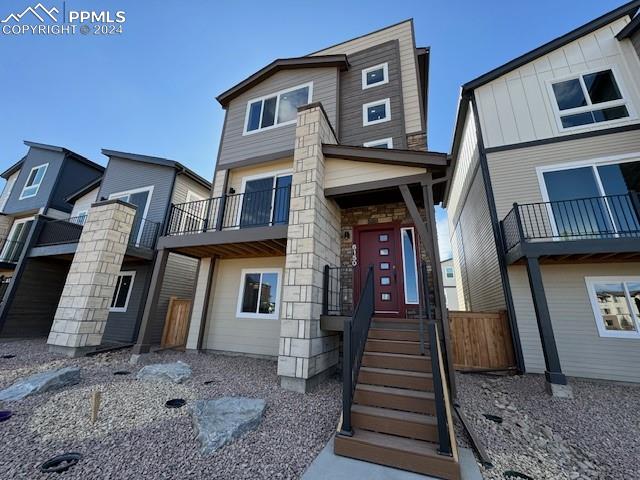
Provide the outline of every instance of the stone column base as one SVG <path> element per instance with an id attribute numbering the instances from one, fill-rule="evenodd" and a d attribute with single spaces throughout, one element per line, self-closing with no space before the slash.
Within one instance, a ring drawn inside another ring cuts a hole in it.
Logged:
<path id="1" fill-rule="evenodd" d="M 49 344 L 48 348 L 49 352 L 73 358 L 84 356 L 88 353 L 95 351 L 97 347 L 93 346 L 77 347 L 72 347 Z"/>
<path id="2" fill-rule="evenodd" d="M 571 386 L 565 384 L 565 385 L 546 382 L 546 389 L 547 393 L 554 397 L 559 398 L 573 399 L 573 394 Z"/>
<path id="3" fill-rule="evenodd" d="M 302 378 L 284 376 L 280 376 L 280 384 L 283 389 L 300 393 L 308 393 L 317 387 L 321 383 L 326 380 L 334 374 L 336 370 L 336 366 L 335 365 L 319 373 L 312 377 L 306 379 Z"/>

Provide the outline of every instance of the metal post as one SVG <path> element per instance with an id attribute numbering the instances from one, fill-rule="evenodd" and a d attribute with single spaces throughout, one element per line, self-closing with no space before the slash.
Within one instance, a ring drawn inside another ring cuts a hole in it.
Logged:
<path id="1" fill-rule="evenodd" d="M 432 368 L 432 373 L 437 424 L 439 445 L 438 454 L 451 456 L 452 452 L 447 423 L 446 408 L 444 402 L 443 380 L 441 376 L 439 365 L 438 351 L 440 347 L 438 343 L 438 339 L 436 333 L 436 326 L 435 322 L 429 322 L 428 326 L 430 347 L 430 352 Z"/>
<path id="2" fill-rule="evenodd" d="M 525 239 L 524 231 L 522 221 L 518 204 L 514 202 L 513 205 L 514 212 L 516 220 L 516 224 L 518 233 L 518 236 L 520 241 L 519 243 L 523 244 Z"/>
<path id="3" fill-rule="evenodd" d="M 340 435 L 353 436 L 353 432 L 351 424 L 351 398 L 353 390 L 352 361 L 352 324 L 351 319 L 344 319 L 343 354 L 343 415 Z"/>
<path id="4" fill-rule="evenodd" d="M 216 230 L 220 232 L 223 228 L 224 220 L 224 216 L 226 205 L 227 195 L 223 194 L 219 199 L 218 209 L 218 213 L 216 225 Z"/>
<path id="5" fill-rule="evenodd" d="M 329 265 L 324 265 L 323 289 L 323 296 L 322 315 L 329 315 L 329 281 L 330 269 Z"/>

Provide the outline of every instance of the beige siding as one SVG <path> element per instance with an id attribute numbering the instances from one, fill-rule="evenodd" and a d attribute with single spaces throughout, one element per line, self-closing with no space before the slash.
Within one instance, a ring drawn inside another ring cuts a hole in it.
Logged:
<path id="1" fill-rule="evenodd" d="M 585 281 L 586 276 L 640 276 L 640 263 L 624 263 L 619 264 L 542 265 L 542 275 L 561 364 L 564 374 L 571 376 L 640 382 L 640 339 L 618 338 L 603 338 L 599 336 Z M 509 275 L 517 321 L 525 362 L 525 367 L 528 372 L 543 372 L 545 367 L 525 266 L 510 266 Z"/>
<path id="2" fill-rule="evenodd" d="M 207 349 L 272 356 L 277 356 L 278 352 L 280 332 L 280 319 L 257 319 L 237 318 L 236 313 L 238 297 L 241 287 L 241 271 L 245 268 L 285 268 L 285 257 L 274 257 L 272 258 L 228 259 L 216 261 L 214 274 L 214 290 L 211 294 L 203 348 Z"/>
<path id="3" fill-rule="evenodd" d="M 210 190 L 202 186 L 202 185 L 186 175 L 178 173 L 174 186 L 172 198 L 172 203 L 177 204 L 187 202 L 187 195 L 189 191 L 203 199 L 209 198 L 210 194 Z"/>
<path id="4" fill-rule="evenodd" d="M 450 219 L 457 219 L 461 209 L 465 201 L 465 196 L 474 177 L 475 172 L 479 162 L 479 151 L 476 126 L 472 110 L 473 109 L 469 108 L 465 120 L 458 153 L 455 164 L 455 169 L 453 175 L 450 194 L 446 205 Z M 449 231 L 453 232 L 453 228 Z"/>
<path id="5" fill-rule="evenodd" d="M 313 55 L 345 54 L 349 55 L 368 48 L 393 40 L 399 40 L 401 72 L 403 87 L 403 97 L 405 124 L 407 133 L 419 132 L 423 130 L 421 120 L 419 87 L 415 51 L 415 41 L 413 35 L 412 21 L 408 20 L 399 24 L 359 38 L 354 39 L 314 53 Z"/>
<path id="6" fill-rule="evenodd" d="M 275 93 L 284 89 L 295 87 L 309 82 L 313 82 L 311 102 L 321 102 L 332 125 L 336 126 L 337 101 L 336 103 L 338 69 L 331 67 L 280 71 L 230 102 L 225 118 L 225 124 L 219 161 L 220 166 L 258 156 L 294 149 L 295 129 L 295 123 L 274 128 L 269 130 L 243 135 L 248 102 L 256 98 Z"/>
<path id="7" fill-rule="evenodd" d="M 635 52 L 618 41 L 614 36 L 630 21 L 627 16 L 606 26 L 498 78 L 476 90 L 483 138 L 486 148 L 565 135 L 582 131 L 587 131 L 638 122 L 637 114 L 640 110 L 640 67 Z M 549 88 L 549 82 L 576 73 L 584 72 L 599 68 L 614 68 L 622 84 L 623 92 L 630 103 L 630 118 L 568 131 L 560 131 L 554 110 L 555 100 Z"/>
<path id="8" fill-rule="evenodd" d="M 325 165 L 325 180 L 324 187 L 328 188 L 382 180 L 390 178 L 422 174 L 426 172 L 426 168 L 401 166 L 366 162 L 361 162 L 349 160 L 331 158 L 326 160 Z"/>
<path id="9" fill-rule="evenodd" d="M 542 193 L 539 184 L 536 167 L 556 165 L 565 163 L 578 162 L 621 155 L 638 153 L 640 159 L 640 131 L 629 131 L 629 132 L 556 143 L 527 148 L 487 154 L 489 167 L 496 204 L 498 218 L 502 220 L 511 208 L 514 202 L 523 203 L 533 203 L 543 201 Z"/>
<path id="10" fill-rule="evenodd" d="M 196 280 L 196 284 L 194 293 L 190 320 L 186 348 L 189 349 L 197 349 L 203 313 L 205 306 L 206 294 L 208 283 L 210 270 L 215 262 L 213 258 L 200 258 Z"/>
<path id="11" fill-rule="evenodd" d="M 73 207 L 70 217 L 73 218 L 78 216 L 80 212 L 85 211 L 87 213 L 91 205 L 91 204 L 96 202 L 97 196 L 99 191 L 99 187 L 97 187 L 93 190 L 92 190 L 76 200 Z"/>
<path id="12" fill-rule="evenodd" d="M 233 188 L 238 193 L 242 193 L 242 183 L 244 178 L 259 175 L 263 175 L 267 176 L 271 173 L 286 170 L 291 170 L 293 167 L 293 158 L 287 158 L 273 162 L 263 163 L 256 165 L 229 170 L 228 189 Z"/>
<path id="13" fill-rule="evenodd" d="M 215 177 L 212 188 L 212 197 L 215 198 L 220 197 L 225 194 L 224 189 L 225 180 L 227 175 L 227 170 L 217 170 L 215 173 Z"/>

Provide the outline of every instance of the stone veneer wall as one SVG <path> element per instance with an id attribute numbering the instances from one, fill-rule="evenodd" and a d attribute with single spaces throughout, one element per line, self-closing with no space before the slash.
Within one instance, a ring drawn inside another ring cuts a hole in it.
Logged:
<path id="1" fill-rule="evenodd" d="M 321 143 L 336 143 L 336 139 L 320 104 L 311 104 L 298 111 L 294 156 L 294 171 L 292 181 L 286 261 L 284 272 L 278 370 L 283 388 L 299 391 L 305 391 L 330 371 L 338 362 L 338 337 L 320 329 L 320 317 L 322 310 L 323 269 L 326 264 L 335 265 L 340 261 L 340 210 L 333 200 L 324 197 L 324 177 L 325 161 L 321 147 Z"/>
<path id="2" fill-rule="evenodd" d="M 427 151 L 426 138 L 426 133 L 419 133 L 417 134 L 413 134 L 407 135 L 407 150 Z"/>
<path id="3" fill-rule="evenodd" d="M 47 342 L 50 346 L 50 350 L 71 356 L 75 356 L 101 344 L 112 298 L 127 246 L 135 214 L 135 207 L 120 200 L 109 200 L 93 204 L 88 213 L 55 315 L 53 324 Z"/>
<path id="4" fill-rule="evenodd" d="M 0 214 L 0 241 L 7 237 L 11 229 L 14 219 L 13 217 L 8 215 Z"/>

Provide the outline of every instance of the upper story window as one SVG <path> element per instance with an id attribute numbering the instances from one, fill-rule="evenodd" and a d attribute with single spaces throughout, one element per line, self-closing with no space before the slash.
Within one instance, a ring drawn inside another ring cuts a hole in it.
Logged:
<path id="1" fill-rule="evenodd" d="M 446 278 L 451 279 L 455 278 L 454 277 L 454 271 L 453 267 L 448 266 L 446 267 L 445 268 L 445 274 Z"/>
<path id="2" fill-rule="evenodd" d="M 386 84 L 389 80 L 388 75 L 388 63 L 384 63 L 371 67 L 362 70 L 362 89 L 365 89 L 380 85 Z"/>
<path id="3" fill-rule="evenodd" d="M 393 147 L 393 140 L 391 137 L 387 138 L 366 142 L 362 145 L 365 147 L 378 148 L 383 148 L 392 149 Z"/>
<path id="4" fill-rule="evenodd" d="M 586 125 L 616 120 L 630 116 L 628 108 L 615 74 L 612 69 L 608 69 L 591 73 L 582 74 L 572 78 L 550 84 L 556 101 L 557 112 L 562 130 Z"/>
<path id="5" fill-rule="evenodd" d="M 372 125 L 389 121 L 391 119 L 390 98 L 368 103 L 363 105 L 363 126 Z"/>
<path id="6" fill-rule="evenodd" d="M 245 123 L 245 127 L 243 135 L 254 133 L 284 125 L 295 123 L 298 107 L 311 103 L 313 83 L 303 85 L 278 92 L 274 94 L 255 99 L 249 101 L 247 107 Z"/>
<path id="7" fill-rule="evenodd" d="M 46 163 L 32 168 L 28 176 L 20 196 L 20 199 L 23 199 L 33 197 L 37 194 L 45 174 L 48 167 L 48 163 Z"/>

